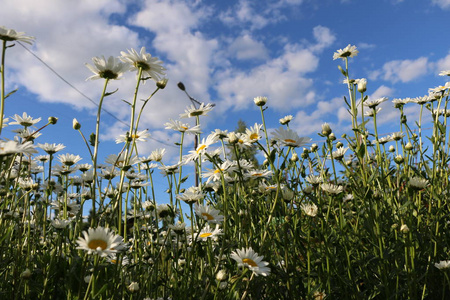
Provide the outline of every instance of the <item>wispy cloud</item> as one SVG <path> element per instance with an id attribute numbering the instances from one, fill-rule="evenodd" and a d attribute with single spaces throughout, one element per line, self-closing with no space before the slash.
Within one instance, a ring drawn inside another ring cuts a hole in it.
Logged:
<path id="1" fill-rule="evenodd" d="M 418 78 L 427 74 L 430 68 L 430 65 L 427 57 L 421 57 L 414 60 L 405 59 L 407 60 L 395 60 L 385 63 L 381 69 L 374 71 L 370 74 L 369 78 L 373 79 L 382 78 L 383 80 L 390 81 L 394 83 L 400 81 L 404 83 L 412 81 Z"/>

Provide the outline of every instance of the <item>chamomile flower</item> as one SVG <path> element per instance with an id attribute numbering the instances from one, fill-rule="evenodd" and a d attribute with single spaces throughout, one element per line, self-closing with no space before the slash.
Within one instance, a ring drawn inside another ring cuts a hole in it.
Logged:
<path id="1" fill-rule="evenodd" d="M 193 150 L 189 151 L 189 154 L 184 156 L 183 159 L 186 162 L 194 160 L 196 160 L 203 154 L 205 154 L 209 147 L 213 144 L 217 142 L 217 137 L 215 134 L 211 134 L 205 139 L 204 137 L 202 140 L 199 144 L 195 150 Z"/>
<path id="2" fill-rule="evenodd" d="M 190 204 L 196 203 L 199 201 L 203 200 L 205 197 L 206 196 L 199 187 L 190 187 L 182 194 L 178 194 L 176 197 L 176 199 L 184 201 L 185 203 Z"/>
<path id="3" fill-rule="evenodd" d="M 148 53 L 146 53 L 146 48 L 142 47 L 139 53 L 134 49 L 128 50 L 128 53 L 122 51 L 121 54 L 120 60 L 131 65 L 131 71 L 142 69 L 142 76 L 148 76 L 152 79 L 157 82 L 161 80 L 161 79 L 165 74 L 165 69 L 162 65 L 162 61 Z"/>
<path id="4" fill-rule="evenodd" d="M 202 228 L 200 232 L 198 234 L 198 239 L 204 241 L 208 240 L 206 239 L 211 239 L 214 241 L 216 241 L 217 240 L 219 235 L 222 235 L 222 229 L 220 229 L 218 224 L 216 224 L 215 228 L 210 227 L 210 226 L 208 223 L 206 226 Z"/>
<path id="5" fill-rule="evenodd" d="M 193 134 L 198 134 L 202 133 L 201 128 L 200 130 L 200 125 L 195 125 L 197 126 L 190 127 L 190 125 L 186 123 L 182 123 L 182 122 L 178 120 L 174 120 L 170 119 L 169 122 L 165 123 L 164 126 L 166 126 L 165 129 L 170 129 L 184 133 Z"/>
<path id="6" fill-rule="evenodd" d="M 294 147 L 298 147 L 305 146 L 309 141 L 310 143 L 311 139 L 307 137 L 299 137 L 297 133 L 290 129 L 286 129 L 282 127 L 280 127 L 272 133 L 273 138 L 284 146 Z"/>
<path id="7" fill-rule="evenodd" d="M 120 236 L 115 234 L 108 228 L 99 227 L 94 229 L 89 227 L 88 231 L 84 231 L 83 234 L 84 237 L 79 237 L 77 241 L 78 245 L 77 249 L 85 250 L 89 254 L 97 254 L 103 257 L 105 257 L 114 253 L 118 251 L 114 249 L 121 245 L 123 238 Z"/>
<path id="8" fill-rule="evenodd" d="M 145 142 L 150 135 L 150 134 L 147 129 L 139 131 L 138 131 L 130 135 L 128 132 L 125 134 L 119 135 L 119 136 L 115 141 L 117 144 L 122 143 L 130 142 L 134 140 L 137 142 Z"/>
<path id="9" fill-rule="evenodd" d="M 153 151 L 152 151 L 149 157 L 150 160 L 153 161 L 158 162 L 162 161 L 164 155 L 166 151 L 166 149 L 162 148 L 158 149 L 157 149 Z"/>
<path id="10" fill-rule="evenodd" d="M 450 269 L 450 260 L 445 260 L 447 261 L 440 261 L 439 263 L 435 263 L 434 266 L 440 270 Z"/>
<path id="11" fill-rule="evenodd" d="M 50 143 L 40 144 L 40 143 L 36 145 L 50 155 L 62 150 L 63 149 L 66 147 L 62 144 L 48 144 Z"/>
<path id="12" fill-rule="evenodd" d="M 34 125 L 40 121 L 42 119 L 40 118 L 34 119 L 30 116 L 28 116 L 26 112 L 23 112 L 22 116 L 16 114 L 11 118 L 15 121 L 14 122 L 10 122 L 9 125 L 20 125 L 25 127 L 29 127 Z"/>
<path id="13" fill-rule="evenodd" d="M 188 118 L 195 117 L 203 115 L 206 116 L 208 112 L 212 110 L 214 106 L 213 104 L 209 103 L 205 105 L 204 103 L 201 103 L 199 108 L 197 108 L 193 105 L 190 106 L 185 109 L 185 113 L 179 115 L 181 119 L 182 118 Z"/>
<path id="14" fill-rule="evenodd" d="M 280 124 L 283 125 L 288 125 L 291 120 L 293 119 L 293 116 L 292 115 L 288 115 L 284 117 L 279 120 Z"/>
<path id="15" fill-rule="evenodd" d="M 253 143 L 254 143 L 261 139 L 261 129 L 263 125 L 255 123 L 254 127 L 246 128 L 245 132 L 248 142 Z"/>
<path id="16" fill-rule="evenodd" d="M 34 37 L 30 36 L 26 36 L 24 32 L 18 32 L 13 29 L 9 29 L 3 26 L 0 26 L 0 40 L 7 41 L 19 41 L 27 43 L 31 45 L 34 39 Z"/>
<path id="17" fill-rule="evenodd" d="M 368 100 L 364 102 L 364 105 L 372 109 L 376 108 L 378 105 L 388 100 L 388 98 L 386 97 L 381 97 L 383 98 L 379 98 L 372 100 Z"/>
<path id="18" fill-rule="evenodd" d="M 58 155 L 58 160 L 63 164 L 67 166 L 71 166 L 75 164 L 81 160 L 82 159 L 79 155 L 69 154 Z"/>
<path id="19" fill-rule="evenodd" d="M 73 220 L 56 219 L 55 219 L 51 221 L 52 226 L 56 228 L 57 229 L 62 229 L 67 227 L 72 221 Z"/>
<path id="20" fill-rule="evenodd" d="M 224 218 L 221 214 L 220 216 L 220 211 L 210 206 L 206 205 L 206 206 L 199 204 L 195 203 L 194 208 L 196 215 L 208 222 L 213 223 L 219 223 L 223 222 Z"/>
<path id="21" fill-rule="evenodd" d="M 343 187 L 339 185 L 336 185 L 328 183 L 324 183 L 320 186 L 322 190 L 331 194 L 338 194 L 342 192 L 343 192 Z"/>
<path id="22" fill-rule="evenodd" d="M 416 189 L 423 189 L 427 187 L 429 182 L 428 181 L 428 180 L 423 178 L 417 177 L 413 177 L 409 179 L 409 185 Z"/>
<path id="23" fill-rule="evenodd" d="M 107 59 L 103 56 L 99 57 L 93 57 L 92 59 L 94 66 L 86 63 L 85 66 L 95 74 L 91 76 L 85 80 L 94 80 L 103 78 L 104 79 L 113 80 L 120 79 L 120 78 L 124 72 L 128 71 L 129 67 L 130 66 L 120 61 L 118 58 L 111 56 Z"/>
<path id="24" fill-rule="evenodd" d="M 301 208 L 304 213 L 309 216 L 314 217 L 316 216 L 318 211 L 318 207 L 313 203 L 308 203 L 310 204 L 301 204 Z"/>
<path id="25" fill-rule="evenodd" d="M 261 275 L 266 276 L 270 275 L 271 270 L 268 266 L 270 263 L 263 261 L 264 256 L 260 256 L 251 248 L 246 248 L 238 249 L 232 252 L 231 257 L 237 262 L 239 267 L 248 267 L 256 276 Z"/>
<path id="26" fill-rule="evenodd" d="M 344 59 L 348 57 L 352 57 L 356 56 L 359 52 L 356 48 L 356 46 L 350 44 L 343 49 L 336 50 L 338 51 L 333 54 L 333 60 L 340 58 Z"/>

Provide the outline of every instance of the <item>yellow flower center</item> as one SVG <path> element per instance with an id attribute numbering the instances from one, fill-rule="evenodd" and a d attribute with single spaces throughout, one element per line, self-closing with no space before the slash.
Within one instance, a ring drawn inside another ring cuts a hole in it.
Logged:
<path id="1" fill-rule="evenodd" d="M 285 139 L 284 142 L 289 143 L 294 143 L 295 145 L 296 141 L 295 140 L 289 139 Z"/>
<path id="2" fill-rule="evenodd" d="M 243 144 L 245 142 L 241 139 L 240 139 L 237 141 L 241 144 Z"/>
<path id="3" fill-rule="evenodd" d="M 258 137 L 260 136 L 256 133 L 252 133 L 250 136 L 251 141 L 252 140 L 260 138 Z"/>
<path id="4" fill-rule="evenodd" d="M 202 238 L 206 238 L 212 235 L 212 233 L 211 232 L 208 232 L 200 234 L 201 239 Z"/>
<path id="5" fill-rule="evenodd" d="M 214 217 L 211 215 L 207 213 L 202 213 L 202 216 L 206 217 L 206 219 L 210 221 L 210 220 L 214 220 Z"/>
<path id="6" fill-rule="evenodd" d="M 252 176 L 257 177 L 264 175 L 261 173 L 255 173 L 253 174 L 252 175 Z"/>
<path id="7" fill-rule="evenodd" d="M 188 128 L 189 127 L 183 126 L 181 126 L 182 129 L 187 130 Z"/>
<path id="8" fill-rule="evenodd" d="M 196 151 L 197 153 L 197 154 L 202 150 L 204 150 L 207 146 L 204 144 L 203 144 L 199 146 Z"/>
<path id="9" fill-rule="evenodd" d="M 214 172 L 214 174 L 220 173 L 220 172 L 225 170 L 222 169 L 216 169 Z"/>
<path id="10" fill-rule="evenodd" d="M 253 267 L 257 267 L 258 266 L 253 260 L 248 258 L 244 258 L 243 261 L 243 263 L 245 263 Z"/>
<path id="11" fill-rule="evenodd" d="M 107 248 L 107 242 L 103 240 L 98 239 L 96 240 L 92 240 L 88 243 L 88 247 L 95 250 L 100 247 L 103 251 L 104 250 Z"/>

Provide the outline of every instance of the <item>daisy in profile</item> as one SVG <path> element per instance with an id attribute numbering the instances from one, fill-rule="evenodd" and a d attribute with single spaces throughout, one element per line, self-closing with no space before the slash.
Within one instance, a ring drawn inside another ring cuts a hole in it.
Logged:
<path id="1" fill-rule="evenodd" d="M 331 194 L 338 194 L 342 192 L 343 192 L 343 187 L 339 185 L 336 185 L 328 183 L 324 183 L 320 186 L 322 190 Z"/>
<path id="2" fill-rule="evenodd" d="M 388 98 L 386 97 L 381 97 L 383 98 L 379 98 L 371 100 L 366 100 L 364 103 L 364 105 L 372 109 L 376 108 L 378 105 L 388 100 Z"/>
<path id="3" fill-rule="evenodd" d="M 190 106 L 185 109 L 185 113 L 179 115 L 181 119 L 182 118 L 188 118 L 195 117 L 203 115 L 206 116 L 208 112 L 212 110 L 214 106 L 213 104 L 209 103 L 205 105 L 204 103 L 201 103 L 199 108 L 197 108 L 193 105 Z"/>
<path id="4" fill-rule="evenodd" d="M 350 44 L 343 49 L 336 50 L 338 51 L 333 54 L 333 60 L 340 58 L 344 59 L 348 57 L 352 57 L 356 56 L 359 52 L 354 45 L 350 45 Z"/>
<path id="5" fill-rule="evenodd" d="M 237 262 L 239 267 L 248 267 L 256 276 L 261 275 L 266 276 L 270 275 L 271 270 L 268 266 L 268 262 L 263 261 L 264 256 L 260 256 L 251 248 L 246 248 L 238 249 L 232 252 L 231 257 Z"/>
<path id="6" fill-rule="evenodd" d="M 191 204 L 196 203 L 204 199 L 206 195 L 202 192 L 202 190 L 198 187 L 193 186 L 193 187 L 188 188 L 183 194 L 180 194 L 176 195 L 176 199 L 183 201 L 188 204 Z"/>
<path id="7" fill-rule="evenodd" d="M 301 208 L 304 213 L 309 216 L 314 217 L 316 216 L 318 211 L 318 207 L 313 203 L 305 204 L 304 202 L 302 205 L 301 203 Z"/>
<path id="8" fill-rule="evenodd" d="M 191 161 L 196 160 L 203 154 L 205 154 L 208 149 L 208 147 L 217 142 L 218 138 L 215 134 L 211 134 L 205 139 L 204 137 L 202 140 L 199 144 L 195 150 L 191 150 L 188 155 L 183 156 L 183 161 L 187 162 Z"/>
<path id="9" fill-rule="evenodd" d="M 9 29 L 3 26 L 0 26 L 0 40 L 7 41 L 19 41 L 27 43 L 31 45 L 34 39 L 34 37 L 30 36 L 26 36 L 24 32 L 17 32 L 13 29 Z"/>
<path id="10" fill-rule="evenodd" d="M 63 164 L 66 166 L 71 166 L 77 163 L 82 159 L 79 155 L 69 154 L 63 154 L 58 156 L 58 160 Z"/>
<path id="11" fill-rule="evenodd" d="M 92 59 L 94 66 L 86 63 L 86 67 L 95 74 L 91 76 L 85 80 L 94 80 L 104 78 L 102 79 L 113 80 L 120 79 L 120 78 L 124 72 L 128 71 L 129 67 L 128 65 L 120 61 L 118 58 L 111 56 L 107 59 L 103 56 L 101 57 L 93 57 Z"/>
<path id="12" fill-rule="evenodd" d="M 119 135 L 119 137 L 115 139 L 116 144 L 130 142 L 134 140 L 137 142 L 145 142 L 150 135 L 147 128 L 146 130 L 137 131 L 133 134 L 130 136 L 128 132 L 125 134 Z"/>
<path id="13" fill-rule="evenodd" d="M 439 263 L 435 263 L 434 266 L 439 269 L 441 270 L 450 269 L 450 260 L 445 260 L 447 261 L 440 261 Z"/>
<path id="14" fill-rule="evenodd" d="M 88 231 L 84 231 L 83 234 L 84 237 L 79 237 L 77 241 L 78 245 L 77 249 L 85 250 L 90 254 L 97 254 L 103 257 L 106 257 L 118 251 L 114 249 L 121 245 L 123 239 L 122 237 L 111 232 L 109 228 L 98 227 L 94 229 L 89 227 Z"/>
<path id="15" fill-rule="evenodd" d="M 178 120 L 174 120 L 170 119 L 169 122 L 165 123 L 164 126 L 166 126 L 165 129 L 170 129 L 181 132 L 181 133 L 194 134 L 198 134 L 202 133 L 201 128 L 200 130 L 200 125 L 196 125 L 192 127 L 190 127 L 190 125 L 186 123 L 182 123 L 182 122 Z"/>
<path id="16" fill-rule="evenodd" d="M 288 128 L 286 129 L 282 127 L 281 127 L 271 133 L 273 137 L 277 142 L 281 142 L 282 146 L 297 147 L 305 146 L 307 143 L 311 141 L 312 140 L 308 137 L 299 137 L 297 133 L 292 130 Z"/>
<path id="17" fill-rule="evenodd" d="M 429 183 L 427 179 L 422 178 L 418 177 L 411 177 L 409 181 L 409 185 L 413 188 L 420 190 L 425 188 L 427 187 Z"/>
<path id="18" fill-rule="evenodd" d="M 220 216 L 220 211 L 210 206 L 206 205 L 206 206 L 200 204 L 196 204 L 195 203 L 194 208 L 196 215 L 208 222 L 217 224 L 223 222 L 224 218 L 221 214 Z"/>
<path id="19" fill-rule="evenodd" d="M 156 82 L 160 81 L 165 74 L 165 69 L 162 65 L 162 61 L 148 53 L 146 53 L 146 48 L 142 47 L 139 53 L 134 49 L 128 50 L 128 53 L 122 51 L 121 54 L 120 60 L 131 65 L 131 70 L 134 71 L 142 70 L 142 76 L 148 76 Z"/>
<path id="20" fill-rule="evenodd" d="M 23 112 L 22 116 L 16 114 L 11 118 L 15 121 L 14 122 L 10 122 L 9 125 L 20 125 L 25 127 L 29 127 L 34 125 L 40 121 L 42 119 L 40 118 L 34 119 L 30 116 L 28 116 L 26 112 Z"/>
<path id="21" fill-rule="evenodd" d="M 54 144 L 56 143 L 51 144 L 47 143 L 43 144 L 40 143 L 36 145 L 50 155 L 62 150 L 63 149 L 66 147 L 62 144 Z"/>

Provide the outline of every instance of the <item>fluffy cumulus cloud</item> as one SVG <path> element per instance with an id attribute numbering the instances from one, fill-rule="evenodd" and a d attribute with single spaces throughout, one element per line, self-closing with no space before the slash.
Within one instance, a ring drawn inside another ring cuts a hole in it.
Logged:
<path id="1" fill-rule="evenodd" d="M 269 54 L 267 49 L 264 44 L 260 41 L 255 40 L 251 35 L 247 34 L 242 34 L 244 35 L 238 37 L 231 42 L 229 48 L 228 47 L 229 54 L 235 56 L 239 60 L 262 60 L 268 58 Z"/>
<path id="2" fill-rule="evenodd" d="M 377 71 L 375 75 L 379 75 L 382 79 L 393 82 L 397 82 L 400 81 L 404 83 L 412 81 L 424 75 L 426 75 L 429 69 L 429 62 L 427 57 L 421 57 L 414 60 L 398 60 L 390 61 L 384 64 L 382 70 Z"/>
<path id="3" fill-rule="evenodd" d="M 36 42 L 32 48 L 33 52 L 54 70 L 90 97 L 94 97 L 98 95 L 91 86 L 83 81 L 91 74 L 84 66 L 93 56 L 108 55 L 118 55 L 121 50 L 137 44 L 138 35 L 125 26 L 110 24 L 108 19 L 111 14 L 119 14 L 125 12 L 125 5 L 120 1 L 78 1 L 64 2 L 53 0 L 37 1 L 25 0 L 4 0 L 0 12 L 0 18 L 5 26 L 21 31 L 36 37 Z M 8 66 L 11 72 L 8 77 L 18 84 L 25 86 L 31 92 L 38 95 L 41 100 L 49 102 L 64 102 L 79 108 L 86 107 L 94 107 L 94 105 L 70 87 L 56 76 L 35 57 L 23 49 L 14 49 L 8 59 Z"/>
<path id="4" fill-rule="evenodd" d="M 317 69 L 319 62 L 318 53 L 333 43 L 335 37 L 328 28 L 322 26 L 318 26 L 313 29 L 315 41 L 311 42 L 309 46 L 305 46 L 297 44 L 289 44 L 285 46 L 281 55 L 269 59 L 264 63 L 250 69 L 244 70 L 234 68 L 230 68 L 223 73 L 217 74 L 216 79 L 217 84 L 215 87 L 222 101 L 222 108 L 227 109 L 233 108 L 241 110 L 247 108 L 253 104 L 252 99 L 256 96 L 267 96 L 270 100 L 269 106 L 278 110 L 285 111 L 298 107 L 311 104 L 316 99 L 316 93 L 313 87 L 313 80 L 306 75 L 313 72 Z"/>

